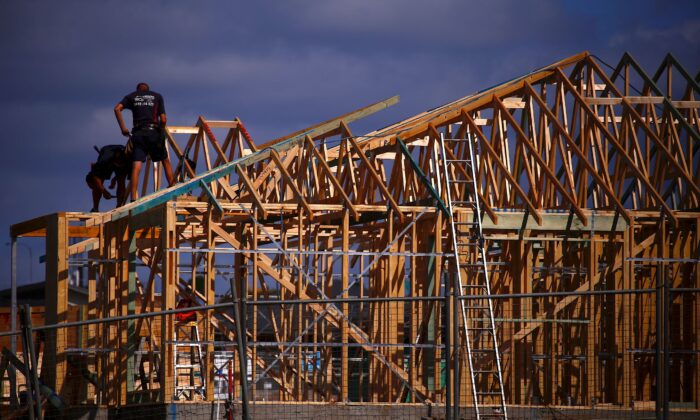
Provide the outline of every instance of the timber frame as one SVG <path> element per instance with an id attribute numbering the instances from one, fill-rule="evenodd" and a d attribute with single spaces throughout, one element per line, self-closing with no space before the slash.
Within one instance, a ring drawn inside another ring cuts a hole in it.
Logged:
<path id="1" fill-rule="evenodd" d="M 445 187 L 438 155 L 440 134 L 450 138 L 476 137 L 479 151 L 476 175 L 483 214 L 475 216 L 469 206 L 456 207 L 457 218 L 483 217 L 487 247 L 500 247 L 502 267 L 490 277 L 495 295 L 655 288 L 662 272 L 672 288 L 700 288 L 700 102 L 698 81 L 669 54 L 651 77 L 628 54 L 608 73 L 587 51 L 503 84 L 425 112 L 365 135 L 353 135 L 351 122 L 398 102 L 395 97 L 261 145 L 255 143 L 240 120 L 212 121 L 200 117 L 193 126 L 168 126 L 168 146 L 182 183 L 163 189 L 154 174 L 154 191 L 148 193 L 148 170 L 145 174 L 142 199 L 105 213 L 55 213 L 11 226 L 10 237 L 41 236 L 46 237 L 47 324 L 66 322 L 69 262 L 82 257 L 89 267 L 90 320 L 173 308 L 184 295 L 201 305 L 217 304 L 217 290 L 231 282 L 249 306 L 245 335 L 253 385 L 264 375 L 276 383 L 281 401 L 443 402 L 456 388 L 445 385 L 441 364 L 448 332 L 439 299 L 452 291 L 445 211 Z M 578 296 L 572 295 L 496 301 L 495 316 L 519 321 L 505 322 L 499 332 L 508 404 L 577 404 L 607 403 L 625 405 L 654 399 L 655 361 L 646 351 L 656 346 L 655 295 Z M 170 402 L 173 394 L 173 317 L 91 325 L 87 348 L 124 349 L 124 354 L 97 353 L 88 363 L 105 380 L 100 387 L 84 383 L 102 404 L 119 406 L 146 401 Z M 671 303 L 672 343 L 690 351 L 672 365 L 671 400 L 699 404 L 700 302 L 697 295 L 678 294 Z M 67 382 L 67 336 L 48 332 L 44 356 L 45 382 L 68 401 L 81 402 Z M 199 319 L 207 354 L 213 354 L 215 336 L 234 341 L 233 321 L 227 312 L 208 311 Z M 150 357 L 160 357 L 159 369 L 138 385 L 134 380 L 136 340 L 148 336 Z M 408 300 L 329 304 L 321 300 L 352 298 L 404 298 Z M 275 299 L 296 302 L 275 310 L 255 302 Z M 464 160 L 467 147 L 454 143 L 447 158 Z M 306 367 L 309 353 L 319 354 L 318 370 Z M 353 371 L 365 368 L 367 381 L 353 381 Z M 469 405 L 470 394 L 462 391 L 451 399 Z M 581 323 L 544 322 L 553 319 L 586 319 Z M 532 355 L 571 355 L 564 361 Z M 336 352 L 322 344 L 330 342 L 345 344 Z M 455 187 L 451 196 L 467 198 L 465 190 Z M 268 340 L 278 343 L 268 347 L 250 345 Z M 451 175 L 470 181 L 470 173 Z M 467 384 L 465 364 L 459 379 Z"/>

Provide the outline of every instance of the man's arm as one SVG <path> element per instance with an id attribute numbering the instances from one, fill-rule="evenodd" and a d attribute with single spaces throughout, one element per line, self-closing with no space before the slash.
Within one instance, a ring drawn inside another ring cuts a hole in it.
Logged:
<path id="1" fill-rule="evenodd" d="M 103 180 L 99 176 L 93 175 L 89 177 L 87 182 L 91 189 L 92 189 L 107 199 L 111 199 L 112 195 L 104 186 Z"/>
<path id="2" fill-rule="evenodd" d="M 164 127 L 167 123 L 167 119 L 163 96 L 159 94 L 157 96 L 157 101 L 158 101 L 155 109 L 159 111 L 160 125 Z"/>
<path id="3" fill-rule="evenodd" d="M 128 137 L 130 134 L 124 122 L 122 114 L 122 109 L 123 111 L 124 107 L 122 104 L 123 103 L 119 103 L 115 106 L 114 111 L 115 115 L 120 128 L 123 135 Z"/>

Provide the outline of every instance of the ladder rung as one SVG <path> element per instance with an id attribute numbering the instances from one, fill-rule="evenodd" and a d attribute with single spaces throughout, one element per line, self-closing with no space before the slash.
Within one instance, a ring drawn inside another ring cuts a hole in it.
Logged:
<path id="1" fill-rule="evenodd" d="M 457 163 L 470 163 L 472 162 L 471 159 L 446 159 L 445 162 L 450 163 L 456 162 Z"/>
<path id="2" fill-rule="evenodd" d="M 195 364 L 179 364 L 175 365 L 175 369 L 189 369 L 198 368 L 202 365 L 199 363 Z"/>
<path id="3" fill-rule="evenodd" d="M 466 328 L 470 331 L 477 332 L 480 334 L 483 332 L 492 333 L 492 329 L 491 328 L 483 327 L 468 327 Z"/>
<path id="4" fill-rule="evenodd" d="M 203 387 L 201 386 L 176 386 L 176 391 L 179 390 L 199 390 L 203 391 Z"/>
<path id="5" fill-rule="evenodd" d="M 195 355 L 193 358 L 187 357 L 190 359 L 200 359 L 197 361 L 190 360 L 186 362 L 188 363 L 179 363 L 180 361 L 179 359 L 176 364 L 179 365 L 190 365 L 198 363 L 201 364 L 201 357 Z M 184 355 L 180 355 L 179 354 L 178 359 L 185 358 Z"/>
<path id="6" fill-rule="evenodd" d="M 480 391 L 482 392 L 477 391 L 477 395 L 501 395 L 501 393 L 500 392 L 490 391 Z"/>
<path id="7" fill-rule="evenodd" d="M 457 231 L 456 234 L 459 240 L 461 238 L 464 239 L 472 239 L 473 233 L 474 232 L 468 231 Z M 459 243 L 466 243 L 462 241 L 461 241 L 456 242 Z M 467 243 L 473 244 L 473 242 L 469 242 Z"/>
<path id="8" fill-rule="evenodd" d="M 497 262 L 491 261 L 486 263 L 487 266 L 504 266 L 509 264 L 505 262 Z M 461 267 L 483 267 L 484 263 L 471 263 L 469 264 L 460 264 Z M 494 270 L 490 271 L 494 273 Z"/>

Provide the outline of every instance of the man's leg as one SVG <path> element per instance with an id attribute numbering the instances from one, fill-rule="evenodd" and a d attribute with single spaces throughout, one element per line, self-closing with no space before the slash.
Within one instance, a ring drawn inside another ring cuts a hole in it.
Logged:
<path id="1" fill-rule="evenodd" d="M 101 199 L 102 193 L 103 188 L 102 181 L 99 177 L 90 174 L 86 177 L 86 181 L 91 190 L 93 206 L 92 207 L 91 212 L 95 212 L 99 211 L 99 203 Z"/>
<path id="2" fill-rule="evenodd" d="M 126 200 L 126 194 L 125 175 L 122 175 L 117 177 L 117 207 L 119 207 L 125 204 Z"/>
<path id="3" fill-rule="evenodd" d="M 138 198 L 138 183 L 140 171 L 142 166 L 142 162 L 135 160 L 132 165 L 131 180 L 131 200 L 134 201 Z"/>
<path id="4" fill-rule="evenodd" d="M 150 138 L 150 148 L 149 152 L 150 156 L 154 162 L 160 162 L 163 166 L 169 186 L 175 185 L 175 180 L 170 160 L 167 151 L 166 143 L 164 138 L 160 136 L 160 132 L 153 132 Z"/>
<path id="5" fill-rule="evenodd" d="M 166 177 L 169 183 L 169 187 L 175 184 L 175 180 L 174 178 L 170 160 L 169 158 L 165 158 L 162 162 Z"/>
<path id="6" fill-rule="evenodd" d="M 92 199 L 93 205 L 91 211 L 92 212 L 98 212 L 99 210 L 99 203 L 102 195 L 100 191 L 96 188 L 92 188 Z"/>

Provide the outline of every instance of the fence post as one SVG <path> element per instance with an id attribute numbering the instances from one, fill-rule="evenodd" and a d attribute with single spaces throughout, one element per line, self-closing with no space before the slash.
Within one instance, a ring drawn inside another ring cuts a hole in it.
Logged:
<path id="1" fill-rule="evenodd" d="M 664 283 L 662 269 L 663 265 L 661 262 L 657 268 L 656 291 L 656 346 L 655 350 L 656 372 L 656 399 L 655 410 L 656 418 L 658 419 L 662 418 L 663 394 L 663 384 L 664 380 L 663 375 L 662 357 L 663 329 L 663 293 Z"/>
<path id="2" fill-rule="evenodd" d="M 454 408 L 453 413 L 453 419 L 459 419 L 459 414 L 460 402 L 461 398 L 460 391 L 461 380 L 460 363 L 460 333 L 459 329 L 460 315 L 461 315 L 459 298 L 461 293 L 458 294 L 454 291 L 458 290 L 458 285 L 456 276 L 455 276 L 452 289 L 452 318 L 453 338 L 452 342 L 453 350 L 454 376 L 453 384 L 454 394 L 454 400 L 453 404 Z"/>
<path id="3" fill-rule="evenodd" d="M 228 420 L 233 420 L 233 363 L 231 359 L 229 359 L 228 364 Z"/>
<path id="4" fill-rule="evenodd" d="M 669 277 L 667 271 L 670 267 L 660 260 L 657 269 L 656 316 L 657 339 L 656 346 L 656 360 L 657 366 L 656 373 L 657 377 L 656 384 L 656 418 L 667 420 L 669 418 L 670 382 L 670 325 L 669 316 L 671 295 L 669 281 Z"/>
<path id="5" fill-rule="evenodd" d="M 13 236 L 11 242 L 11 262 L 10 266 L 11 270 L 11 307 L 10 312 L 11 330 L 16 332 L 17 328 L 17 245 L 17 238 Z M 19 405 L 18 401 L 17 390 L 16 371 L 14 366 L 11 363 L 7 368 L 10 381 L 10 405 L 14 408 Z M 13 334 L 10 338 L 11 348 L 10 346 L 11 351 L 15 356 L 17 353 L 17 335 Z"/>
<path id="6" fill-rule="evenodd" d="M 664 309 L 663 313 L 664 333 L 663 339 L 664 345 L 664 355 L 663 359 L 664 371 L 663 394 L 663 419 L 666 420 L 669 418 L 670 382 L 670 325 L 669 316 L 671 294 L 669 282 L 669 277 L 667 272 L 670 268 L 670 266 L 664 265 L 664 270 L 663 274 L 664 278 Z"/>
<path id="7" fill-rule="evenodd" d="M 445 356 L 446 381 L 445 386 L 445 414 L 446 420 L 452 420 L 451 410 L 452 408 L 452 395 L 453 391 L 451 365 L 452 359 L 451 355 L 452 351 L 451 345 L 452 323 L 452 316 L 451 312 L 452 308 L 452 300 L 454 297 L 454 292 L 446 288 L 443 302 L 444 318 L 446 323 L 445 334 L 443 340 L 445 348 L 444 352 Z M 446 274 L 442 276 L 445 278 Z M 449 284 L 446 281 L 445 284 Z"/>
<path id="8" fill-rule="evenodd" d="M 247 364 L 246 350 L 244 343 L 245 326 L 241 327 L 241 319 L 239 306 L 240 302 L 236 288 L 234 277 L 231 275 L 230 284 L 233 303 L 232 307 L 234 320 L 235 324 L 236 338 L 239 356 L 239 361 L 241 376 L 241 388 L 242 410 L 242 419 L 249 420 L 248 405 L 247 378 Z"/>
<path id="9" fill-rule="evenodd" d="M 23 351 L 27 377 L 26 376 L 28 392 L 27 394 L 28 402 L 29 419 L 35 419 L 42 420 L 41 397 L 41 391 L 36 370 L 36 358 L 33 340 L 33 334 L 31 322 L 31 306 L 24 304 L 20 310 L 20 319 L 22 331 L 24 348 Z"/>

